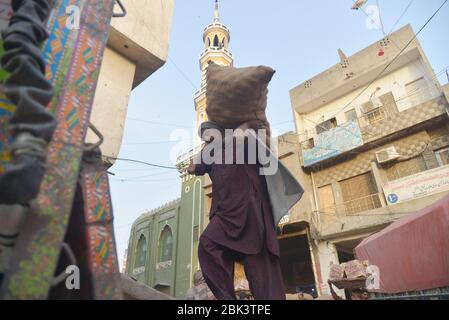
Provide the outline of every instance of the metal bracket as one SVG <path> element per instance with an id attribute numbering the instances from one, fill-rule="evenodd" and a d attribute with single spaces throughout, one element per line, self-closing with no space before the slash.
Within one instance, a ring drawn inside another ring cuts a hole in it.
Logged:
<path id="1" fill-rule="evenodd" d="M 113 13 L 113 18 L 119 18 L 124 17 L 128 14 L 127 13 L 126 9 L 121 1 L 122 0 L 116 0 L 116 2 L 120 8 L 122 12 L 120 13 Z"/>
<path id="2" fill-rule="evenodd" d="M 89 125 L 89 129 L 91 129 L 99 139 L 97 143 L 93 144 L 89 144 L 85 145 L 84 150 L 84 151 L 89 152 L 91 152 L 98 148 L 102 145 L 104 141 L 104 137 L 100 131 L 91 123 Z"/>

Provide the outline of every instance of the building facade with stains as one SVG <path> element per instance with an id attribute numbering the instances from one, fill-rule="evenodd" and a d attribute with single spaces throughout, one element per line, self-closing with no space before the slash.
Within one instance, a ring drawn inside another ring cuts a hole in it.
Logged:
<path id="1" fill-rule="evenodd" d="M 99 80 L 95 96 L 93 109 L 90 122 L 104 135 L 104 142 L 101 147 L 105 162 L 111 166 L 114 162 L 114 158 L 118 156 L 121 147 L 131 91 L 164 65 L 167 59 L 174 6 L 174 0 L 141 0 L 137 1 L 129 0 L 121 0 L 126 10 L 126 16 L 112 19 L 111 29 L 101 68 L 99 72 Z M 94 133 L 88 131 L 87 142 L 97 142 L 98 140 Z M 115 12 L 120 13 L 120 7 L 116 5 Z"/>
<path id="2" fill-rule="evenodd" d="M 316 276 L 321 291 L 326 291 L 330 262 L 339 263 L 354 259 L 354 248 L 366 237 L 382 229 L 389 224 L 437 201 L 449 192 L 449 131 L 447 86 L 442 87 L 411 27 L 407 26 L 347 58 L 341 51 L 339 63 L 291 90 L 291 100 L 301 152 L 300 166 L 310 184 L 313 209 L 309 220 L 312 239 Z"/>

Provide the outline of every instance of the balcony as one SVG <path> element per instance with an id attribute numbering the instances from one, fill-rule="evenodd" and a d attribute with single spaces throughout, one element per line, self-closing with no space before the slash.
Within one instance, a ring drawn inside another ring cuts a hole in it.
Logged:
<path id="1" fill-rule="evenodd" d="M 380 208 L 383 206 L 381 199 L 384 195 L 381 193 L 377 193 L 368 196 L 341 203 L 341 204 L 325 208 L 320 208 L 319 213 L 327 216 L 331 216 L 333 215 L 337 217 L 342 216 L 354 216 L 361 213 Z"/>
<path id="2" fill-rule="evenodd" d="M 360 107 L 363 116 L 354 119 L 339 125 L 338 126 L 335 119 L 331 119 L 318 125 L 316 129 L 317 134 L 313 135 L 309 135 L 307 140 L 302 143 L 303 166 L 306 168 L 322 163 L 327 160 L 335 158 L 370 144 L 375 141 L 379 144 L 393 137 L 398 138 L 411 133 L 415 130 L 420 130 L 420 125 L 428 121 L 438 120 L 447 117 L 446 108 L 449 108 L 448 102 L 444 96 L 442 95 L 426 100 L 429 96 L 421 91 L 420 96 L 407 97 L 407 99 L 395 99 L 391 92 L 386 94 L 380 98 L 381 102 L 378 106 L 372 104 L 367 107 L 368 103 Z"/>
<path id="3" fill-rule="evenodd" d="M 227 26 L 219 22 L 215 22 L 211 24 L 210 24 L 204 28 L 204 34 L 205 34 L 210 30 L 215 28 L 219 28 L 225 30 L 229 35 L 230 33 L 230 31 Z"/>
<path id="4" fill-rule="evenodd" d="M 368 211 L 382 207 L 381 197 L 383 197 L 383 194 L 374 194 L 368 196 L 350 201 L 343 203 L 339 209 L 347 215 L 354 215 L 363 212 Z"/>
<path id="5" fill-rule="evenodd" d="M 231 59 L 233 57 L 232 53 L 230 51 L 223 47 L 210 47 L 206 49 L 205 49 L 200 56 L 200 60 L 201 59 L 205 56 L 210 53 L 223 53 L 227 54 Z"/>
<path id="6" fill-rule="evenodd" d="M 309 148 L 303 148 L 302 153 L 303 163 L 304 167 L 309 167 L 328 159 L 330 159 L 359 147 L 363 145 L 362 135 L 358 121 L 354 120 L 335 127 L 330 129 L 326 128 L 326 130 L 315 136 L 312 143 L 309 144 Z"/>
<path id="7" fill-rule="evenodd" d="M 396 100 L 392 99 L 388 102 L 383 103 L 381 107 L 374 109 L 358 119 L 361 129 L 362 137 L 365 144 L 394 135 L 400 136 L 405 132 L 409 133 L 411 128 L 419 128 L 419 125 L 431 120 L 439 118 L 446 115 L 446 108 L 448 103 L 444 96 L 440 96 L 421 102 L 415 99 L 411 100 Z"/>

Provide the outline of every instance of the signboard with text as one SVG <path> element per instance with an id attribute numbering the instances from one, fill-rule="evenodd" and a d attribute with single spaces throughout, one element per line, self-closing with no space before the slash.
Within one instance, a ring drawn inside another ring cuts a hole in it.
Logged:
<path id="1" fill-rule="evenodd" d="M 449 191 L 449 166 L 444 166 L 438 168 L 422 172 L 418 174 L 407 177 L 387 183 L 383 187 L 386 199 L 389 205 L 397 204 L 418 198 L 446 191 Z"/>
<path id="2" fill-rule="evenodd" d="M 303 156 L 304 166 L 307 167 L 320 162 L 324 160 L 329 159 L 354 149 L 363 145 L 363 140 L 359 125 L 357 121 L 350 121 L 320 134 L 315 137 L 314 142 L 315 146 L 310 149 L 303 149 Z"/>

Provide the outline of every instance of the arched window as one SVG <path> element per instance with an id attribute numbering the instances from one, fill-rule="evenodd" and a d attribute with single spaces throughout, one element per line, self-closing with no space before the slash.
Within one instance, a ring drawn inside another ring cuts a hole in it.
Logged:
<path id="1" fill-rule="evenodd" d="M 144 235 L 141 235 L 138 241 L 137 247 L 136 250 L 136 268 L 143 267 L 145 266 L 145 262 L 147 254 L 147 246 L 146 239 Z"/>
<path id="2" fill-rule="evenodd" d="M 173 238 L 171 228 L 167 225 L 163 230 L 160 237 L 159 246 L 159 261 L 157 262 L 165 262 L 170 261 L 172 260 L 173 246 Z"/>
<path id="3" fill-rule="evenodd" d="M 214 40 L 214 47 L 219 47 L 219 39 L 217 35 L 215 35 Z"/>
<path id="4" fill-rule="evenodd" d="M 210 47 L 211 46 L 211 42 L 210 38 L 207 38 L 207 46 Z"/>

